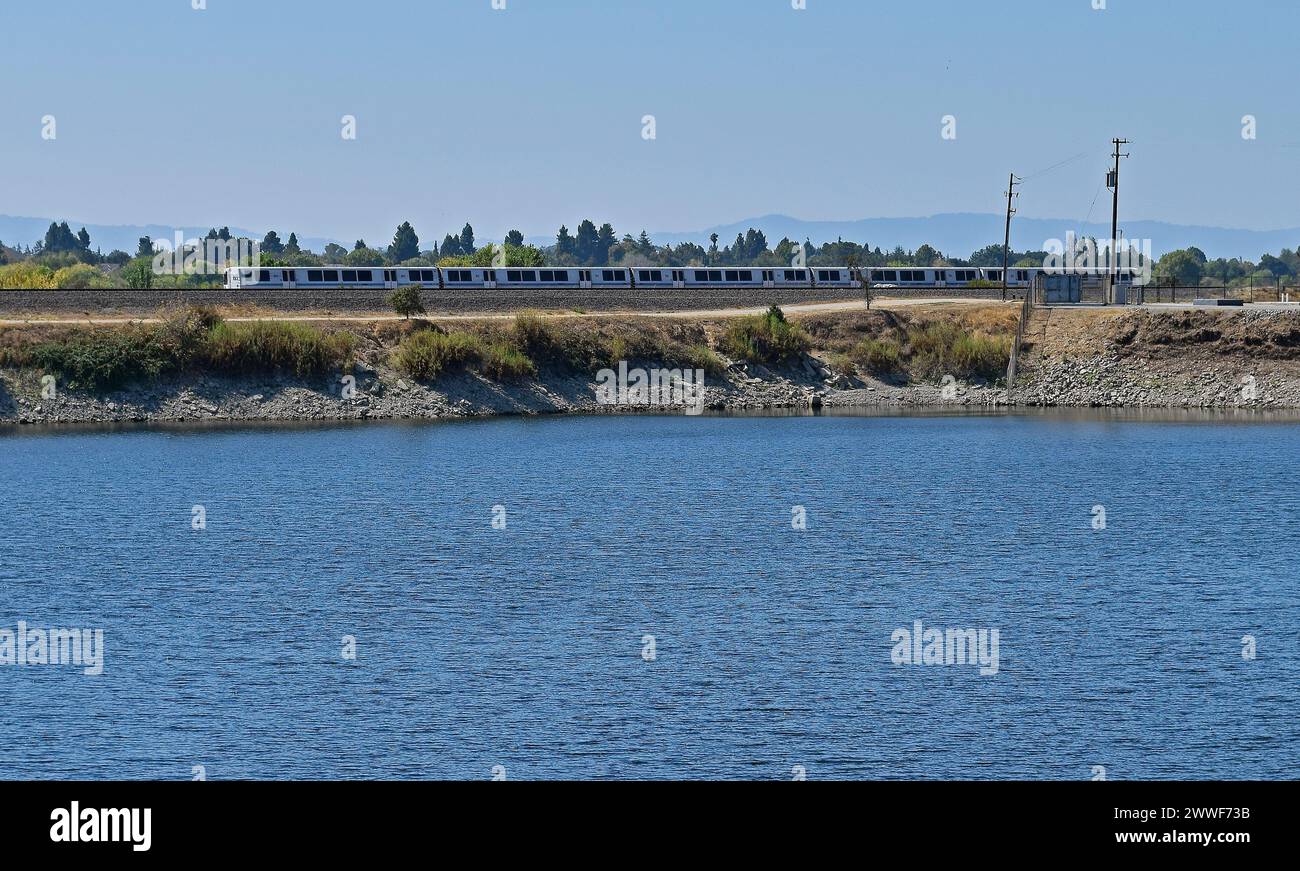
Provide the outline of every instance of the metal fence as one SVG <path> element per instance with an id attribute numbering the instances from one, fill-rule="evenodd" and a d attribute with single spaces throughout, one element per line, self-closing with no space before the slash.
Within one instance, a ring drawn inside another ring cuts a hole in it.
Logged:
<path id="1" fill-rule="evenodd" d="M 1182 285 L 1156 278 L 1145 286 L 1135 287 L 1131 292 L 1130 300 L 1148 303 L 1189 303 L 1196 299 L 1235 299 L 1247 302 L 1300 302 L 1300 285 L 1279 283 L 1271 285 L 1248 284 L 1239 286 L 1217 285 Z"/>

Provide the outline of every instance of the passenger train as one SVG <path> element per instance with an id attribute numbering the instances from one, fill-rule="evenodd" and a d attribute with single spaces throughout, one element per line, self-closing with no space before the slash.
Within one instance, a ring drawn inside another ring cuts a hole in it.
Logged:
<path id="1" fill-rule="evenodd" d="M 255 268 L 232 267 L 225 270 L 226 289 L 355 288 L 388 289 L 412 285 L 449 290 L 483 288 L 551 289 L 752 287 L 771 288 L 860 288 L 861 282 L 848 267 L 735 268 L 671 267 L 478 268 L 438 267 L 357 268 L 344 266 Z M 962 289 L 980 281 L 1001 287 L 1002 268 L 951 267 L 937 268 L 875 267 L 858 271 L 877 289 L 938 288 Z M 1033 287 L 1043 268 L 1010 268 L 1007 277 L 1007 288 L 1026 289 Z M 1134 273 L 1120 274 L 1120 283 L 1134 283 Z M 1100 281 L 1101 272 L 1092 274 L 1084 282 Z"/>

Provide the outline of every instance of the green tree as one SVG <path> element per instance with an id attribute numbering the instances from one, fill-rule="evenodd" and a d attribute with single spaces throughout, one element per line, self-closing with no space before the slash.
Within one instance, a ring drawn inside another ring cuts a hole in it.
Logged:
<path id="1" fill-rule="evenodd" d="M 345 259 L 348 252 L 344 247 L 334 243 L 328 243 L 324 249 L 324 257 L 327 262 L 333 264 L 339 264 Z"/>
<path id="2" fill-rule="evenodd" d="M 153 258 L 154 252 L 153 243 L 150 236 L 145 236 L 139 237 L 138 242 L 137 257 L 146 257 Z"/>
<path id="3" fill-rule="evenodd" d="M 566 226 L 562 225 L 559 229 L 555 249 L 557 263 L 561 265 L 567 265 L 577 259 L 576 254 L 576 242 L 569 232 Z"/>
<path id="4" fill-rule="evenodd" d="M 301 254 L 301 249 L 295 233 L 291 232 L 289 239 L 284 248 L 284 253 L 289 254 Z"/>
<path id="5" fill-rule="evenodd" d="M 121 275 L 128 288 L 135 289 L 150 289 L 153 285 L 154 276 L 151 255 L 137 258 L 122 268 Z"/>
<path id="6" fill-rule="evenodd" d="M 596 259 L 593 265 L 605 265 L 609 263 L 610 250 L 617 242 L 617 236 L 611 224 L 605 223 L 600 227 L 597 237 Z"/>
<path id="7" fill-rule="evenodd" d="M 263 253 L 274 254 L 279 254 L 284 252 L 284 246 L 279 237 L 276 231 L 272 230 L 265 235 L 260 247 Z"/>
<path id="8" fill-rule="evenodd" d="M 397 289 L 389 298 L 389 303 L 398 314 L 407 319 L 416 314 L 425 314 L 419 289 L 417 285 L 407 285 Z"/>
<path id="9" fill-rule="evenodd" d="M 1172 278 L 1179 286 L 1199 286 L 1204 272 L 1203 265 L 1190 251 L 1183 249 L 1167 252 L 1156 264 L 1155 273 L 1168 279 Z"/>
<path id="10" fill-rule="evenodd" d="M 447 233 L 439 250 L 440 257 L 453 257 L 460 256 L 464 254 L 460 247 L 460 242 L 458 237 Z"/>
<path id="11" fill-rule="evenodd" d="M 524 248 L 524 237 L 521 231 L 515 230 L 510 230 L 506 235 L 504 243 L 507 247 Z"/>
<path id="12" fill-rule="evenodd" d="M 383 254 L 375 250 L 363 247 L 364 248 L 355 249 L 347 255 L 344 261 L 345 265 L 355 267 L 371 267 L 384 265 L 385 260 Z"/>
<path id="13" fill-rule="evenodd" d="M 462 230 L 459 241 L 462 253 L 472 256 L 476 250 L 474 238 L 474 232 L 472 227 L 468 222 Z"/>
<path id="14" fill-rule="evenodd" d="M 598 241 L 598 232 L 593 222 L 585 218 L 578 226 L 574 252 L 577 263 L 585 265 L 590 265 L 594 263 Z"/>
<path id="15" fill-rule="evenodd" d="M 388 250 L 389 257 L 395 262 L 400 263 L 418 257 L 420 253 L 419 239 L 412 226 L 409 222 L 403 222 L 397 229 L 393 241 Z"/>

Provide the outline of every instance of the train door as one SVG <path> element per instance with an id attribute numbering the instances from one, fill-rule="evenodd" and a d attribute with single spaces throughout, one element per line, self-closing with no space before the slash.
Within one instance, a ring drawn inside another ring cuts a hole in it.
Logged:
<path id="1" fill-rule="evenodd" d="M 281 283 L 283 288 L 288 289 L 294 289 L 296 286 L 296 270 L 289 269 L 281 270 Z"/>

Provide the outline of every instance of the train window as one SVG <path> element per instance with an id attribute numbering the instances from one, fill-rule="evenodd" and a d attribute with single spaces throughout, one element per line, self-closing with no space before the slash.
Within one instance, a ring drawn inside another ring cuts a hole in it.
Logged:
<path id="1" fill-rule="evenodd" d="M 321 270 L 308 270 L 308 282 L 321 282 L 323 279 Z"/>
<path id="2" fill-rule="evenodd" d="M 741 270 L 739 281 L 749 282 L 753 281 L 753 270 Z"/>
<path id="3" fill-rule="evenodd" d="M 342 270 L 342 280 L 346 283 L 357 282 L 357 274 L 355 270 Z"/>
<path id="4" fill-rule="evenodd" d="M 525 270 L 522 274 L 522 280 L 525 282 L 537 282 L 537 273 L 533 270 Z"/>
<path id="5" fill-rule="evenodd" d="M 511 282 L 517 282 L 521 281 L 521 270 L 507 270 L 507 280 Z"/>
<path id="6" fill-rule="evenodd" d="M 324 270 L 324 281 L 329 282 L 339 282 L 339 270 Z"/>
<path id="7" fill-rule="evenodd" d="M 732 282 L 739 281 L 739 270 L 725 270 L 725 281 Z"/>
<path id="8" fill-rule="evenodd" d="M 602 270 L 602 281 L 609 282 L 617 281 L 615 270 Z"/>
<path id="9" fill-rule="evenodd" d="M 358 270 L 357 274 L 359 282 L 369 282 L 373 281 L 373 270 Z"/>
<path id="10" fill-rule="evenodd" d="M 259 270 L 259 276 L 258 281 L 262 283 L 268 283 L 271 281 L 270 274 L 270 270 Z"/>

